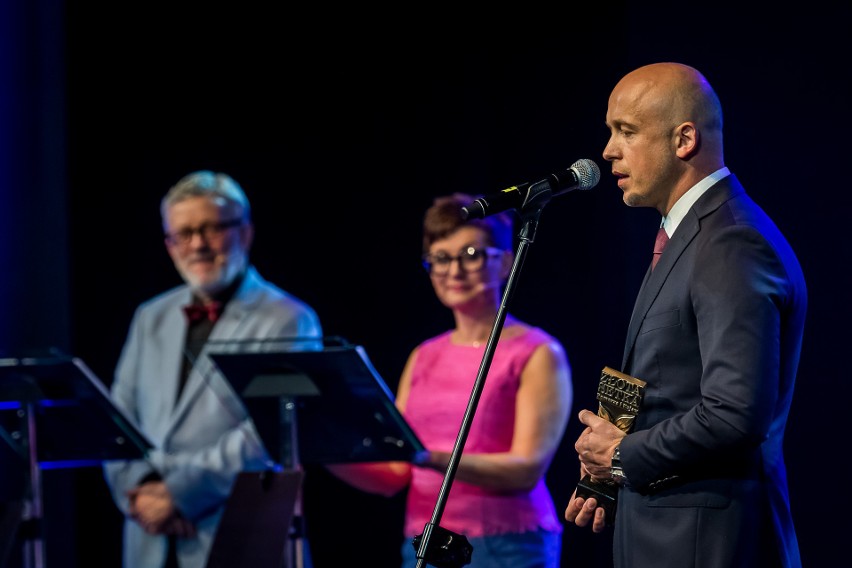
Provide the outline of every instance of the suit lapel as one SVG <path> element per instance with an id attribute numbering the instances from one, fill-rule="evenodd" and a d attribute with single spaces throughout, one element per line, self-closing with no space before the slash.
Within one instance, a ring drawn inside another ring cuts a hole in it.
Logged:
<path id="1" fill-rule="evenodd" d="M 643 321 L 650 308 L 658 296 L 672 269 L 689 244 L 696 236 L 700 227 L 697 217 L 688 213 L 669 241 L 661 258 L 653 271 L 649 268 L 636 299 L 628 330 L 622 364 L 622 369 L 625 369 Z"/>
<path id="2" fill-rule="evenodd" d="M 649 268 L 636 299 L 627 334 L 621 369 L 626 368 L 644 319 L 662 289 L 678 260 L 698 234 L 701 228 L 701 219 L 715 211 L 725 202 L 745 191 L 733 174 L 717 183 L 699 198 L 683 219 L 672 236 L 659 262 L 652 272 Z"/>
<path id="3" fill-rule="evenodd" d="M 156 342 L 159 346 L 160 356 L 155 360 L 148 360 L 143 363 L 151 374 L 163 378 L 160 388 L 146 395 L 157 402 L 148 406 L 145 410 L 151 430 L 147 433 L 157 445 L 161 445 L 171 428 L 175 417 L 176 391 L 184 357 L 184 345 L 187 326 L 185 317 L 180 307 L 189 301 L 190 295 L 188 289 L 185 294 L 175 295 L 171 301 L 163 306 L 160 312 L 151 317 L 163 320 L 158 324 L 162 331 L 148 337 L 148 341 Z"/>
<path id="4" fill-rule="evenodd" d="M 228 342 L 247 338 L 246 328 L 259 297 L 256 292 L 259 285 L 254 272 L 250 270 L 240 288 L 228 304 L 208 339 L 208 343 L 202 350 L 196 363 L 190 371 L 184 391 L 173 416 L 173 423 L 179 422 L 203 389 L 210 388 L 218 391 L 224 389 L 221 394 L 227 399 L 233 397 L 229 387 L 219 375 L 217 366 L 208 355 L 211 346 L 223 345 Z"/>

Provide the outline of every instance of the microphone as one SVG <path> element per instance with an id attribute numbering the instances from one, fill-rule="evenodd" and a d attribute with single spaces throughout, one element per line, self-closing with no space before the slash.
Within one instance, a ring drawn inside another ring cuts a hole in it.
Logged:
<path id="1" fill-rule="evenodd" d="M 468 207 L 462 207 L 462 215 L 464 219 L 474 219 L 481 218 L 510 209 L 523 209 L 533 205 L 542 207 L 553 197 L 575 190 L 587 190 L 596 186 L 600 180 L 600 170 L 597 164 L 589 159 L 580 159 L 563 172 L 550 174 L 544 179 L 533 184 L 525 183 L 518 186 L 512 186 L 498 193 L 478 198 Z"/>

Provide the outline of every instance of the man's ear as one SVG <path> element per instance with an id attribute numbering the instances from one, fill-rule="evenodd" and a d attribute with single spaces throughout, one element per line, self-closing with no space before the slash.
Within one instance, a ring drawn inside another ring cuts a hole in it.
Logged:
<path id="1" fill-rule="evenodd" d="M 684 122 L 675 129 L 675 135 L 676 153 L 679 158 L 686 159 L 693 157 L 698 150 L 700 139 L 700 133 L 693 122 Z"/>

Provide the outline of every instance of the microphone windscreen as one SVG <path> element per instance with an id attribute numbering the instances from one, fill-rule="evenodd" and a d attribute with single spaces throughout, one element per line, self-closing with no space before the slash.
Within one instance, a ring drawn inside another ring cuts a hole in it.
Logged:
<path id="1" fill-rule="evenodd" d="M 573 164 L 569 169 L 573 170 L 576 174 L 579 182 L 577 189 L 582 190 L 587 190 L 593 188 L 599 183 L 601 175 L 600 170 L 596 162 L 589 159 L 580 159 Z"/>

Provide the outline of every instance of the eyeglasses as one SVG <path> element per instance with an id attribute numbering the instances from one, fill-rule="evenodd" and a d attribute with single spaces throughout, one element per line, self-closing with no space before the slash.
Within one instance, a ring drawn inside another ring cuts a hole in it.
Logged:
<path id="1" fill-rule="evenodd" d="M 427 272 L 434 276 L 444 276 L 448 274 L 453 261 L 458 261 L 460 269 L 466 272 L 476 272 L 482 270 L 485 266 L 488 257 L 500 256 L 504 251 L 493 247 L 477 248 L 469 245 L 456 256 L 451 256 L 445 253 L 429 254 L 424 256 L 422 263 Z"/>
<path id="2" fill-rule="evenodd" d="M 184 246 L 190 243 L 195 234 L 200 235 L 207 243 L 221 238 L 226 230 L 242 225 L 244 221 L 242 218 L 238 218 L 214 223 L 206 223 L 197 228 L 185 228 L 180 230 L 165 234 L 165 238 L 170 244 L 178 246 Z"/>

